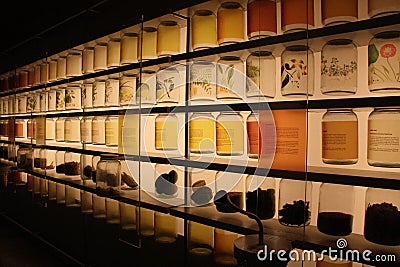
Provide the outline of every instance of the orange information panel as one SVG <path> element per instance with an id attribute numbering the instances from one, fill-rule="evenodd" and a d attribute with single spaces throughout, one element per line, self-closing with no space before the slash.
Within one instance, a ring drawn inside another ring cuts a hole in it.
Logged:
<path id="1" fill-rule="evenodd" d="M 260 149 L 260 160 L 259 167 L 268 168 L 283 170 L 298 171 L 306 171 L 306 165 L 307 115 L 306 109 L 292 109 L 288 110 L 260 111 L 260 138 L 261 142 Z"/>

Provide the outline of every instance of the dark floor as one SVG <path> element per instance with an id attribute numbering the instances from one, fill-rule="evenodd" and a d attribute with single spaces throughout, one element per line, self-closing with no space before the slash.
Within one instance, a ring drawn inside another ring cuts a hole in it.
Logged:
<path id="1" fill-rule="evenodd" d="M 48 246 L 34 238 L 24 230 L 6 219 L 6 218 L 0 215 L 0 267 L 62 267 L 71 266 L 71 264 L 62 257 L 53 251 Z"/>

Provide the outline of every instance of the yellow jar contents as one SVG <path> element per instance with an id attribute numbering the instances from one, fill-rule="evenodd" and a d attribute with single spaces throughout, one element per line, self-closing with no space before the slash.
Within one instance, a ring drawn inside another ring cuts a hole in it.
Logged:
<path id="1" fill-rule="evenodd" d="M 180 47 L 180 29 L 178 25 L 175 21 L 162 21 L 159 26 L 157 32 L 158 36 L 157 37 L 157 55 L 160 56 L 164 56 L 171 55 L 179 53 Z"/>
<path id="2" fill-rule="evenodd" d="M 107 119 L 105 123 L 105 144 L 108 146 L 117 146 L 118 144 L 118 117 L 108 118 Z"/>
<path id="3" fill-rule="evenodd" d="M 178 135 L 177 137 L 178 131 L 178 123 L 176 117 L 170 116 L 160 116 L 156 118 L 155 127 L 155 148 L 158 150 L 170 150 L 177 149 L 178 144 L 177 143 Z"/>
<path id="4" fill-rule="evenodd" d="M 121 41 L 120 62 L 121 64 L 125 64 L 137 62 L 137 52 L 138 38 L 136 33 L 127 33 L 122 37 Z"/>
<path id="5" fill-rule="evenodd" d="M 221 5 L 222 8 L 218 11 L 217 15 L 218 43 L 223 44 L 239 42 L 244 41 L 244 34 L 245 30 L 244 19 L 244 12 L 239 3 L 233 2 L 226 2 Z"/>
<path id="6" fill-rule="evenodd" d="M 150 59 L 154 59 L 157 58 L 157 29 L 152 27 L 146 27 L 143 29 L 142 36 L 142 44 L 141 49 L 142 59 L 146 60 Z M 139 52 L 140 54 L 140 49 Z"/>
<path id="7" fill-rule="evenodd" d="M 212 152 L 214 149 L 214 136 L 215 122 L 210 119 L 202 118 L 200 119 L 194 119 L 189 122 L 189 145 L 191 153 L 201 153 Z"/>
<path id="8" fill-rule="evenodd" d="M 223 155 L 227 155 L 242 154 L 244 149 L 243 140 L 243 125 L 241 121 L 225 121 L 221 122 L 217 122 L 216 127 L 216 144 L 217 154 Z"/>
<path id="9" fill-rule="evenodd" d="M 213 47 L 217 45 L 217 21 L 215 15 L 209 10 L 197 10 L 195 14 L 192 19 L 192 46 L 193 50 L 204 48 Z"/>

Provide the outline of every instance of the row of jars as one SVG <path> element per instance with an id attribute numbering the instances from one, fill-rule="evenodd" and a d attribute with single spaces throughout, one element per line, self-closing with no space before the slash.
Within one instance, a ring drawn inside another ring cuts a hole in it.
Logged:
<path id="1" fill-rule="evenodd" d="M 240 56 L 232 55 L 221 56 L 215 63 L 204 60 L 193 61 L 190 67 L 190 99 L 239 99 L 247 97 L 263 97 L 274 98 L 276 94 L 276 60 L 270 51 L 252 51 L 244 61 Z M 55 92 L 44 90 L 38 96 L 25 94 L 29 101 L 25 100 L 23 96 L 15 104 L 22 105 L 20 110 L 25 111 L 25 102 L 27 112 L 33 109 L 37 112 L 41 108 L 34 106 L 41 102 L 46 103 L 45 96 L 49 97 L 47 109 L 80 108 L 81 104 L 88 107 L 128 105 L 135 94 L 138 103 L 140 95 L 136 93 L 138 74 L 130 73 L 124 73 L 120 76 L 103 77 L 93 80 L 86 81 L 82 84 L 72 84 L 56 87 Z M 321 80 L 321 93 L 333 95 L 353 94 L 357 93 L 358 75 L 358 51 L 351 39 L 335 39 L 327 42 L 322 49 L 320 74 Z M 377 33 L 368 46 L 368 84 L 370 92 L 379 91 L 391 91 L 400 89 L 400 82 L 398 78 L 399 66 L 397 62 L 396 51 L 400 50 L 400 30 Z M 293 45 L 285 48 L 281 55 L 281 80 L 280 89 L 282 96 L 314 95 L 314 76 L 315 75 L 313 53 L 306 45 Z M 156 71 L 144 68 L 141 79 L 147 86 L 138 86 L 140 91 L 147 90 L 141 94 L 144 103 L 168 102 L 177 103 L 179 99 L 179 88 L 185 87 L 185 66 L 179 64 L 175 66 L 162 66 Z M 3 99 L 2 112 L 11 112 L 10 100 Z M 50 92 L 54 93 L 62 89 L 65 95 L 53 97 L 47 96 Z M 82 99 L 79 95 L 82 89 Z M 40 101 L 34 98 L 40 97 Z M 54 103 L 58 99 L 59 103 Z"/>
<path id="2" fill-rule="evenodd" d="M 93 72 L 138 61 L 138 57 L 144 60 L 180 53 L 181 26 L 174 20 L 164 20 L 159 23 L 158 27 L 144 27 L 142 33 L 124 32 L 121 37 L 113 38 L 87 46 L 83 50 L 73 49 L 49 62 L 44 61 L 36 65 L 18 71 L 15 77 L 11 75 L 2 80 L 1 91 L 16 88 L 21 88 Z M 196 10 L 192 18 L 191 43 L 194 50 L 221 45 L 245 41 L 245 11 L 240 2 L 231 1 L 221 3 L 216 16 L 212 10 L 204 9 Z M 277 30 L 276 11 L 276 2 L 269 0 L 250 0 L 247 5 L 247 35 L 249 39 L 257 38 L 276 34 Z M 282 32 L 310 28 L 314 27 L 314 11 L 313 0 L 308 0 L 308 5 L 301 0 L 291 0 L 281 2 Z M 358 0 L 344 1 L 342 0 L 334 4 L 327 0 L 321 3 L 323 24 L 342 23 L 358 20 Z M 396 13 L 400 12 L 400 8 L 396 0 L 387 0 L 383 1 L 369 0 L 369 13 L 371 17 Z M 142 42 L 138 42 L 138 36 L 143 36 Z"/>

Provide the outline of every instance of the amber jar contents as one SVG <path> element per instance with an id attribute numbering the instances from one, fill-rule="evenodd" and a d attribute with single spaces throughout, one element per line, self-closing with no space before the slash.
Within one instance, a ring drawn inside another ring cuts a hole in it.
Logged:
<path id="1" fill-rule="evenodd" d="M 154 27 L 144 27 L 142 33 L 142 42 L 138 42 L 138 47 L 139 47 L 138 51 L 138 55 L 141 55 L 141 58 L 144 60 L 154 59 L 157 58 L 157 29 Z"/>
<path id="2" fill-rule="evenodd" d="M 179 53 L 180 49 L 180 29 L 178 23 L 175 21 L 161 21 L 157 29 L 157 56 L 166 56 L 173 55 Z"/>
<path id="3" fill-rule="evenodd" d="M 397 13 L 400 13 L 400 6 L 398 0 L 368 0 L 368 14 L 371 18 L 379 16 L 389 15 Z"/>
<path id="4" fill-rule="evenodd" d="M 303 0 L 282 0 L 281 3 L 281 19 L 282 31 L 285 32 L 299 30 L 304 30 L 308 28 L 313 28 L 314 24 L 314 11 L 313 0 L 307 0 L 307 3 Z"/>
<path id="5" fill-rule="evenodd" d="M 243 7 L 237 2 L 223 2 L 217 12 L 217 33 L 218 41 L 219 45 L 223 45 L 228 44 L 240 42 L 244 41 L 245 29 L 245 20 L 244 22 L 245 13 Z"/>
<path id="6" fill-rule="evenodd" d="M 276 35 L 277 28 L 276 4 L 275 0 L 250 0 L 247 5 L 247 34 L 249 39 L 253 39 L 268 36 Z"/>
<path id="7" fill-rule="evenodd" d="M 210 10 L 196 10 L 192 18 L 191 24 L 192 28 L 191 27 L 192 35 L 191 33 L 192 41 L 192 49 L 197 50 L 217 46 L 217 20 L 215 14 Z"/>
<path id="8" fill-rule="evenodd" d="M 119 66 L 120 60 L 120 39 L 118 38 L 112 38 L 108 41 L 107 46 L 107 67 L 115 67 Z"/>
<path id="9" fill-rule="evenodd" d="M 127 32 L 126 34 L 125 32 L 121 38 L 120 64 L 127 64 L 137 62 L 138 55 L 137 54 L 138 39 L 138 35 L 137 33 L 133 33 Z"/>
<path id="10" fill-rule="evenodd" d="M 251 158 L 258 158 L 260 149 L 259 148 L 260 131 L 259 124 L 257 117 L 254 113 L 252 113 L 248 116 L 246 124 L 248 143 L 248 156 Z"/>
<path id="11" fill-rule="evenodd" d="M 322 22 L 325 26 L 334 24 L 350 22 L 356 21 L 358 16 L 358 0 L 322 0 L 321 7 Z"/>
<path id="12" fill-rule="evenodd" d="M 176 115 L 172 114 L 166 115 L 168 114 L 161 114 L 156 117 L 155 122 L 155 148 L 158 150 L 172 150 L 177 149 L 178 145 L 177 143 L 178 139 L 178 121 Z"/>

